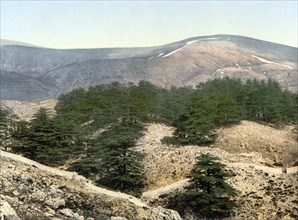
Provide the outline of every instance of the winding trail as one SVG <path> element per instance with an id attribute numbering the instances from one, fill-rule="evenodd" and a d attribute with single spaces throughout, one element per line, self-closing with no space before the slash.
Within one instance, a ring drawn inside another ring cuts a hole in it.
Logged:
<path id="1" fill-rule="evenodd" d="M 232 168 L 232 167 L 245 168 L 250 167 L 259 170 L 261 170 L 268 173 L 273 174 L 285 174 L 282 171 L 282 167 L 271 167 L 263 165 L 260 165 L 248 163 L 227 163 L 226 166 Z M 295 167 L 291 167 L 287 168 L 287 174 L 298 173 L 298 166 L 293 166 Z"/>
<path id="2" fill-rule="evenodd" d="M 163 187 L 157 188 L 159 189 L 151 190 L 147 191 L 142 194 L 141 199 L 144 201 L 155 200 L 159 198 L 159 197 L 163 195 L 167 195 L 179 190 L 180 188 L 180 190 L 188 186 L 189 186 L 189 178 L 186 178 L 173 183 Z M 250 168 L 263 171 L 272 174 L 279 175 L 277 174 L 284 175 L 298 173 L 298 166 L 287 168 L 287 174 L 283 173 L 281 167 L 271 167 L 262 165 L 258 165 L 250 163 L 226 163 L 228 169 L 229 168 L 240 168 L 245 169 Z"/>
<path id="3" fill-rule="evenodd" d="M 142 200 L 147 201 L 145 200 L 157 199 L 159 196 L 171 193 L 172 192 L 177 190 L 182 189 L 189 185 L 189 178 L 187 178 L 168 185 L 164 187 L 161 187 L 157 189 L 144 192 L 141 197 Z"/>

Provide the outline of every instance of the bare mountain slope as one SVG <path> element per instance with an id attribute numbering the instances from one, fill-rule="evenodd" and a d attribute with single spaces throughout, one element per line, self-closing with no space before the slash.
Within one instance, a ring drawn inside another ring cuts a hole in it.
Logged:
<path id="1" fill-rule="evenodd" d="M 0 71 L 0 99 L 2 100 L 6 99 L 7 100 L 12 100 L 14 99 L 19 100 L 46 99 L 48 96 L 48 88 L 39 80 L 34 78 L 34 77 L 26 75 L 26 74 L 14 72 L 9 72 L 1 70 Z"/>
<path id="2" fill-rule="evenodd" d="M 147 80 L 164 87 L 175 86 L 196 85 L 209 79 L 220 78 L 225 76 L 236 77 L 243 79 L 254 78 L 261 80 L 274 79 L 280 82 L 282 86 L 297 92 L 297 48 L 272 43 L 245 37 L 226 35 L 214 35 L 216 36 L 195 37 L 167 45 L 144 48 L 115 48 L 58 50 L 54 49 L 18 46 L 13 45 L 1 46 L 1 88 L 11 80 L 7 75 L 8 71 L 12 75 L 21 74 L 28 76 L 28 80 L 24 80 L 23 84 L 17 80 L 6 90 L 1 90 L 3 99 L 13 98 L 19 100 L 31 100 L 44 98 L 39 95 L 31 96 L 30 89 L 35 90 L 31 84 L 36 82 L 45 87 L 46 98 L 56 97 L 63 93 L 79 87 L 88 87 L 93 85 L 115 81 L 126 83 L 131 81 L 136 82 L 143 80 Z M 28 91 L 24 92 L 21 87 L 26 87 Z M 14 88 L 15 94 L 9 94 Z"/>

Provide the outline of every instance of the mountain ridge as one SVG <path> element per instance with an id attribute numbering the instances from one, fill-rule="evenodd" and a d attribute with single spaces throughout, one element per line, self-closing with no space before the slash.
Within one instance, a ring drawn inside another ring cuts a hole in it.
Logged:
<path id="1" fill-rule="evenodd" d="M 137 83 L 141 80 L 146 80 L 163 87 L 179 86 L 194 86 L 209 79 L 225 77 L 235 77 L 244 80 L 255 78 L 259 80 L 275 79 L 285 88 L 297 93 L 297 74 L 298 48 L 241 36 L 231 35 L 211 35 L 190 38 L 180 41 L 155 47 L 119 48 L 75 49 L 53 49 L 37 47 L 30 47 L 9 45 L 0 47 L 1 53 L 1 99 L 32 100 L 55 98 L 62 94 L 81 87 L 85 88 L 99 84 L 117 81 L 124 83 L 132 82 Z M 35 84 L 41 84 L 37 87 L 44 89 L 39 94 L 35 94 L 35 88 L 30 88 Z M 28 76 L 27 80 L 17 80 L 16 74 Z M 12 96 L 9 91 L 14 91 Z M 5 84 L 11 84 L 9 88 Z"/>
<path id="2" fill-rule="evenodd" d="M 13 45 L 22 46 L 33 47 L 37 47 L 39 46 L 35 46 L 35 45 L 24 42 L 17 41 L 5 39 L 0 39 L 0 45 L 3 46 Z"/>
<path id="3" fill-rule="evenodd" d="M 0 44 L 1 46 L 12 45 L 16 45 L 20 46 L 24 45 L 24 46 L 28 45 L 28 47 L 39 47 L 48 49 L 59 50 L 79 50 L 100 49 L 123 49 L 138 48 L 142 49 L 143 48 L 147 48 L 165 46 L 173 44 L 180 42 L 185 42 L 200 38 L 211 37 L 239 37 L 257 41 L 268 42 L 266 43 L 272 44 L 289 47 L 294 48 L 298 48 L 294 46 L 281 43 L 274 42 L 252 37 L 242 35 L 224 34 L 212 34 L 214 35 L 209 35 L 197 36 L 189 37 L 183 40 L 171 41 L 173 42 L 168 43 L 146 46 L 140 46 L 136 47 L 132 46 L 124 47 L 119 46 L 115 47 L 84 47 L 64 48 L 55 48 L 43 46 L 37 46 L 26 42 L 18 41 L 7 39 L 0 39 Z"/>

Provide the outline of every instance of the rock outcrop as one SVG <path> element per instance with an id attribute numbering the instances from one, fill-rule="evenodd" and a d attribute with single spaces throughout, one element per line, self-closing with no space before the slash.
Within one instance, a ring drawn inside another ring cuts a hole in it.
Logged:
<path id="1" fill-rule="evenodd" d="M 166 220 L 181 220 L 179 214 L 175 211 L 165 209 L 161 207 L 152 208 L 148 206 L 135 197 L 122 193 L 112 191 L 95 186 L 83 177 L 71 172 L 62 171 L 57 169 L 48 167 L 15 154 L 0 151 L 1 155 L 1 209 L 0 220 L 9 219 L 14 220 L 21 219 L 28 220 L 32 219 L 37 220 L 57 219 L 74 220 L 111 219 L 131 219 L 135 220 L 139 219 Z"/>

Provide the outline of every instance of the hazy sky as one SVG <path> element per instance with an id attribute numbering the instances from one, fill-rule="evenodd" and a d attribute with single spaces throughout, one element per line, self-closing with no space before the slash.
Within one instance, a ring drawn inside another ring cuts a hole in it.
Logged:
<path id="1" fill-rule="evenodd" d="M 287 1 L 283 0 L 279 1 L 268 0 L 264 1 L 229 1 L 225 0 L 213 1 L 69 1 L 46 1 L 42 0 L 28 1 L 11 1 L 1 0 L 1 38 L 20 41 L 42 46 L 54 48 L 72 48 L 152 46 L 164 44 L 185 39 L 190 37 L 217 34 L 230 34 L 247 36 L 297 47 L 297 0 Z"/>

